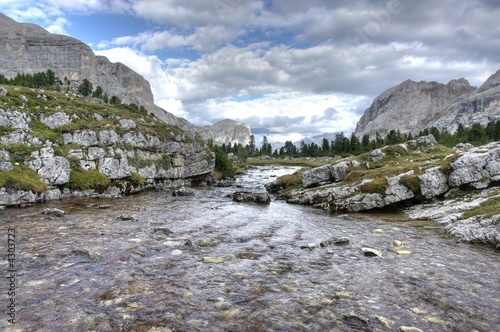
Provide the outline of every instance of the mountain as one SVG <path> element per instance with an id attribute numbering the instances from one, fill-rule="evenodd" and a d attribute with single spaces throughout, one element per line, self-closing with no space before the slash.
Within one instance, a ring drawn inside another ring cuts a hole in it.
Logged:
<path id="1" fill-rule="evenodd" d="M 308 144 L 314 143 L 321 147 L 325 138 L 327 139 L 329 143 L 330 143 L 335 140 L 337 133 L 323 133 L 323 134 L 310 137 L 306 137 L 298 141 L 294 142 L 294 146 L 295 144 L 299 149 L 303 141 L 304 143 L 310 145 Z"/>
<path id="2" fill-rule="evenodd" d="M 14 78 L 18 73 L 31 74 L 51 70 L 61 79 L 66 78 L 74 88 L 78 86 L 84 79 L 88 79 L 94 87 L 101 86 L 107 95 L 119 97 L 124 104 L 134 104 L 142 106 L 166 123 L 175 125 L 188 132 L 194 132 L 196 127 L 186 120 L 175 116 L 155 105 L 149 82 L 140 75 L 122 63 L 113 63 L 103 56 L 96 56 L 88 45 L 72 37 L 50 33 L 38 25 L 26 23 L 19 23 L 0 13 L 0 58 L 2 62 L 0 69 L 0 74 L 8 78 Z"/>
<path id="3" fill-rule="evenodd" d="M 195 135 L 198 128 L 184 119 L 176 117 L 155 105 L 149 82 L 130 68 L 120 63 L 112 63 L 105 57 L 95 55 L 88 45 L 74 38 L 50 33 L 37 25 L 19 23 L 0 13 L 0 74 L 10 79 L 20 74 L 34 74 L 50 70 L 74 90 L 87 78 L 95 88 L 99 85 L 109 97 L 116 96 L 123 102 L 111 105 L 92 98 L 87 98 L 77 94 L 43 89 L 4 85 L 0 87 L 0 207 L 30 204 L 64 198 L 86 196 L 107 197 L 153 189 L 174 189 L 192 182 L 210 182 L 215 165 L 215 153 Z M 143 106 L 148 112 L 127 105 Z"/>
<path id="4" fill-rule="evenodd" d="M 200 128 L 197 132 L 204 140 L 212 139 L 214 144 L 219 145 L 231 143 L 234 144 L 241 144 L 245 146 L 250 143 L 250 137 L 252 134 L 249 125 L 232 120 L 228 119 L 220 121 L 211 126 L 205 126 Z"/>
<path id="5" fill-rule="evenodd" d="M 480 88 L 473 87 L 463 78 L 451 81 L 446 84 L 434 82 L 416 82 L 408 80 L 384 92 L 374 100 L 357 124 L 355 134 L 360 137 L 366 134 L 373 137 L 377 132 L 383 136 L 391 130 L 398 130 L 402 133 L 418 134 L 422 130 L 434 126 L 440 129 L 446 129 L 453 133 L 459 125 L 470 126 L 476 122 L 485 124 L 492 120 L 500 119 L 500 71 L 491 76 Z"/>

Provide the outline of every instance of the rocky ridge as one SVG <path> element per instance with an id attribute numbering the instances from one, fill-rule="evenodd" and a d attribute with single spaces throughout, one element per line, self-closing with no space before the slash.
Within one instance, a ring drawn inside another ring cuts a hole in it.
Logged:
<path id="1" fill-rule="evenodd" d="M 88 79 L 94 87 L 101 86 L 107 95 L 119 97 L 124 104 L 133 104 L 142 106 L 166 123 L 177 126 L 186 131 L 193 132 L 196 127 L 184 119 L 179 118 L 155 105 L 149 82 L 140 75 L 122 63 L 111 63 L 105 56 L 96 56 L 88 45 L 72 37 L 50 33 L 38 25 L 26 23 L 19 23 L 0 13 L 0 58 L 2 62 L 0 74 L 8 78 L 14 78 L 18 73 L 31 74 L 52 70 L 61 79 L 66 78 L 74 88 L 78 86 L 84 79 Z"/>
<path id="2" fill-rule="evenodd" d="M 181 187 L 192 179 L 204 181 L 213 173 L 216 157 L 199 137 L 162 122 L 152 116 L 133 108 L 122 105 L 105 105 L 77 96 L 57 92 L 23 88 L 3 88 L 7 93 L 0 97 L 0 165 L 3 182 L 0 192 L 0 206 L 20 205 L 69 197 L 90 196 L 115 196 L 155 188 L 161 189 Z M 26 185 L 22 180 L 33 175 L 40 177 L 34 185 Z M 94 179 L 93 183 L 84 182 Z"/>
<path id="3" fill-rule="evenodd" d="M 357 157 L 346 158 L 338 162 L 304 171 L 300 176 L 303 188 L 288 190 L 280 178 L 266 185 L 268 191 L 275 192 L 289 203 L 312 205 L 333 212 L 358 212 L 429 201 L 435 198 L 449 196 L 460 190 L 482 190 L 500 183 L 500 141 L 479 147 L 461 145 L 453 149 L 449 149 L 437 144 L 433 136 L 429 135 L 400 145 L 384 147 Z M 487 223 L 481 218 L 470 219 L 467 223 L 469 227 L 468 235 L 461 238 L 471 241 L 485 242 L 496 245 L 500 244 L 500 215 L 494 214 Z M 461 234 L 458 229 L 464 229 L 457 218 L 447 226 L 451 233 Z M 474 236 L 470 235 L 470 226 L 475 228 Z"/>
<path id="4" fill-rule="evenodd" d="M 435 126 L 441 130 L 446 129 L 452 133 L 456 131 L 459 124 L 469 127 L 476 122 L 485 125 L 490 121 L 500 119 L 500 70 L 489 78 L 479 89 L 470 85 L 468 81 L 462 78 L 443 84 L 435 82 L 416 82 L 409 80 L 387 90 L 375 99 L 358 122 L 355 131 L 356 136 L 361 137 L 366 134 L 373 138 L 378 133 L 384 137 L 391 130 L 398 130 L 402 133 L 418 134 L 421 130 Z"/>

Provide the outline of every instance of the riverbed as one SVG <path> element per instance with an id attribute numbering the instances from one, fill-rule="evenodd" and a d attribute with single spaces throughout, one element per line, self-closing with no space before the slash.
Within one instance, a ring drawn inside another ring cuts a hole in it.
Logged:
<path id="1" fill-rule="evenodd" d="M 292 167 L 260 167 L 251 169 L 230 188 L 197 188 L 194 197 L 174 197 L 171 192 L 148 192 L 119 199 L 90 199 L 68 200 L 18 209 L 13 208 L 0 211 L 2 254 L 1 269 L 8 277 L 8 229 L 15 231 L 15 273 L 15 295 L 9 295 L 10 280 L 4 277 L 1 286 L 1 306 L 0 329 L 6 331 L 395 331 L 401 326 L 413 326 L 425 331 L 498 331 L 500 324 L 500 254 L 491 247 L 459 243 L 445 233 L 440 225 L 426 221 L 409 221 L 402 215 L 363 214 L 333 215 L 324 211 L 274 200 L 268 205 L 233 202 L 227 195 L 238 190 L 265 191 L 263 185 L 280 175 L 294 172 Z M 41 215 L 45 208 L 56 208 L 67 211 L 63 218 Z M 366 257 L 360 248 L 373 248 L 383 256 Z M 15 325 L 10 320 L 8 304 L 15 301 Z"/>

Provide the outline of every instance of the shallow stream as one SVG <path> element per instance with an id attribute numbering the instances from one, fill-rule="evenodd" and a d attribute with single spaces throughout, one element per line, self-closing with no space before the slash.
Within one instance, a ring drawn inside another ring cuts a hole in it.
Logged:
<path id="1" fill-rule="evenodd" d="M 7 277 L 9 268 L 7 253 L 8 229 L 15 229 L 15 297 L 8 296 L 9 280 L 3 277 L 0 287 L 0 330 L 9 331 L 397 331 L 399 326 L 414 326 L 426 331 L 500 331 L 500 254 L 492 248 L 455 242 L 435 223 L 404 221 L 400 215 L 361 215 L 335 216 L 321 210 L 274 201 L 269 206 L 234 202 L 225 196 L 237 190 L 264 191 L 263 185 L 279 175 L 294 172 L 293 168 L 261 167 L 250 170 L 230 188 L 200 188 L 193 197 L 174 197 L 168 192 L 149 192 L 118 199 L 92 199 L 70 200 L 24 208 L 0 211 L 2 260 L 0 268 Z M 40 213 L 47 207 L 65 209 L 66 215 L 61 218 L 44 216 Z M 13 297 L 15 301 L 16 324 L 8 323 L 8 305 Z M 361 250 L 364 246 L 381 251 L 383 257 L 366 257 Z M 348 244 L 320 246 L 321 242 L 332 239 L 348 239 Z M 132 220 L 117 219 L 119 215 L 136 218 Z M 393 241 L 402 241 L 403 247 L 394 246 Z M 98 209 L 100 204 L 110 208 Z"/>

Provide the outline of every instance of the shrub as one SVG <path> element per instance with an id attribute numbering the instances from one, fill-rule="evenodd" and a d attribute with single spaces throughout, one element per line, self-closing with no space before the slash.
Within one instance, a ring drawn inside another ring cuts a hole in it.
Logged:
<path id="1" fill-rule="evenodd" d="M 236 174 L 236 171 L 233 166 L 231 161 L 219 146 L 215 146 L 214 145 L 213 150 L 214 151 L 216 156 L 215 165 L 215 170 L 219 172 L 222 176 L 223 177 L 227 177 L 234 178 Z"/>

